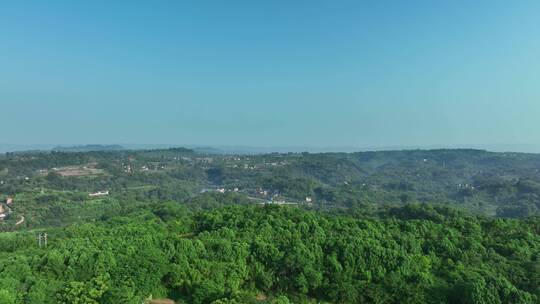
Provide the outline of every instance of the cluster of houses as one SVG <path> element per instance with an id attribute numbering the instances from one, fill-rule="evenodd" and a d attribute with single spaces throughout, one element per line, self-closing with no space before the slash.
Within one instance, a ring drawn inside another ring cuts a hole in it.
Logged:
<path id="1" fill-rule="evenodd" d="M 232 168 L 236 168 L 248 170 L 256 170 L 261 168 L 262 167 L 279 166 L 283 166 L 287 165 L 287 162 L 281 161 L 282 162 L 277 162 L 263 163 L 262 165 L 252 164 L 246 164 L 248 163 L 240 164 L 227 164 L 227 167 Z"/>
<path id="2" fill-rule="evenodd" d="M 471 184 L 464 183 L 464 184 L 461 183 L 457 185 L 457 187 L 458 189 L 463 188 L 468 188 L 474 190 L 475 188 L 476 187 Z"/>
<path id="3" fill-rule="evenodd" d="M 140 167 L 140 171 L 145 172 L 155 170 L 161 170 L 166 169 L 166 166 L 163 164 L 157 164 L 159 165 L 153 164 L 146 164 L 148 165 L 143 165 Z M 138 169 L 133 166 L 134 165 L 128 164 L 122 164 L 122 171 L 125 173 L 129 173 L 129 174 L 133 173 Z"/>
<path id="4" fill-rule="evenodd" d="M 296 205 L 303 204 L 300 202 L 293 202 L 287 201 L 283 199 L 275 198 L 271 198 L 273 199 L 267 200 L 265 204 L 286 205 Z M 305 197 L 304 203 L 307 205 L 311 206 L 312 202 L 312 198 L 310 197 Z"/>
<path id="5" fill-rule="evenodd" d="M 298 203 L 296 202 L 288 202 L 284 200 L 269 200 L 265 203 L 262 204 L 280 205 L 298 205 Z"/>
<path id="6" fill-rule="evenodd" d="M 285 201 L 281 199 L 281 195 L 277 192 L 276 191 L 272 192 L 268 190 L 261 188 L 257 188 L 254 193 L 257 197 L 262 198 L 260 197 L 268 199 L 270 197 L 269 201 L 275 202 L 279 202 L 284 203 Z M 310 204 L 313 202 L 313 198 L 310 196 L 306 196 L 303 203 Z"/>
<path id="7" fill-rule="evenodd" d="M 231 192 L 238 192 L 239 190 L 240 189 L 236 187 L 232 189 L 230 189 L 220 188 L 216 189 L 216 192 L 220 193 Z"/>
<path id="8" fill-rule="evenodd" d="M 227 167 L 232 168 L 242 168 L 246 170 L 255 170 L 259 168 L 255 165 L 251 165 L 247 164 L 241 165 L 233 164 L 235 165 L 227 165 Z"/>
<path id="9" fill-rule="evenodd" d="M 280 161 L 278 162 L 274 162 L 266 163 L 265 161 L 265 165 L 270 166 L 286 166 L 288 163 L 285 161 Z"/>
<path id="10" fill-rule="evenodd" d="M 133 173 L 133 167 L 129 164 L 127 164 L 123 163 L 122 166 L 122 171 L 125 173 L 129 173 L 127 174 Z"/>

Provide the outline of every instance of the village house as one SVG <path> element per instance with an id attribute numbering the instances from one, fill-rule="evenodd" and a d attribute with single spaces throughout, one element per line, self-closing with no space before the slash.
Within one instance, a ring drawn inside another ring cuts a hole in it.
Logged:
<path id="1" fill-rule="evenodd" d="M 9 197 L 6 199 L 6 204 L 11 205 L 13 202 L 13 198 Z"/>
<path id="2" fill-rule="evenodd" d="M 109 191 L 97 191 L 99 192 L 89 193 L 90 198 L 91 197 L 105 196 L 109 195 Z"/>
<path id="3" fill-rule="evenodd" d="M 6 216 L 4 207 L 1 203 L 0 205 L 0 220 L 3 220 Z"/>

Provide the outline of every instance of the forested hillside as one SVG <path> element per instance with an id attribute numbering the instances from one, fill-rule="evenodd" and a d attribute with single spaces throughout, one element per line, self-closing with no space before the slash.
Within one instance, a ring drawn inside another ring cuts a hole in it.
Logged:
<path id="1" fill-rule="evenodd" d="M 179 303 L 540 303 L 540 155 L 469 150 L 398 151 L 356 153 L 233 155 L 202 154 L 183 148 L 164 150 L 8 153 L 0 157 L 0 303 L 164 303 L 152 299 L 171 299 Z"/>
<path id="2" fill-rule="evenodd" d="M 217 155 L 196 153 L 188 149 L 177 148 L 165 150 L 91 152 L 79 153 L 53 152 L 5 154 L 0 156 L 0 199 L 10 196 L 17 201 L 24 201 L 24 208 L 40 209 L 56 207 L 62 209 L 75 207 L 64 202 L 87 202 L 89 192 L 110 191 L 108 197 L 121 202 L 189 201 L 206 192 L 223 193 L 232 192 L 256 203 L 284 203 L 301 205 L 319 209 L 366 208 L 387 205 L 397 206 L 413 202 L 445 204 L 477 214 L 504 217 L 523 217 L 540 214 L 540 154 L 496 153 L 477 150 L 428 150 L 318 154 L 300 153 L 252 155 Z M 11 218 L 16 219 L 20 210 L 14 209 Z"/>

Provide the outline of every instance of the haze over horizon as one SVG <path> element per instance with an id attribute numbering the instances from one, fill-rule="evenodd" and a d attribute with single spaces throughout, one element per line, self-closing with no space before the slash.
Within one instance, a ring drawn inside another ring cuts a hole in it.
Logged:
<path id="1" fill-rule="evenodd" d="M 93 1 L 89 3 L 26 1 L 0 4 L 0 108 L 4 130 L 0 136 L 0 143 L 15 145 L 70 145 L 83 143 L 118 144 L 127 143 L 270 147 L 457 147 L 506 146 L 540 152 L 538 143 L 540 108 L 540 2 L 534 1 L 494 1 L 372 2 L 274 1 L 266 3 L 245 1 L 179 3 L 166 1 L 157 3 Z"/>
<path id="2" fill-rule="evenodd" d="M 198 145 L 177 143 L 161 144 L 125 143 L 110 143 L 106 144 L 96 143 L 54 144 L 12 144 L 0 143 L 0 153 L 12 152 L 35 151 L 48 151 L 58 149 L 76 151 L 95 151 L 113 149 L 113 150 L 126 149 L 132 150 L 161 149 L 175 148 L 182 147 L 205 153 L 249 154 L 272 153 L 294 153 L 307 152 L 312 153 L 343 152 L 347 153 L 356 152 L 381 151 L 414 150 L 464 149 L 470 149 L 483 150 L 493 152 L 540 153 L 540 145 L 517 144 L 509 145 L 505 144 L 477 145 L 472 144 L 466 145 L 437 145 L 415 146 L 305 146 L 260 146 L 238 145 L 222 145 L 202 144 Z"/>

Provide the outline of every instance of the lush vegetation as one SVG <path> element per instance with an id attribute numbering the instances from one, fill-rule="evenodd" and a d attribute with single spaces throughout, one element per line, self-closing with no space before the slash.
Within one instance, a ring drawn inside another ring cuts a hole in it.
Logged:
<path id="1" fill-rule="evenodd" d="M 164 203 L 99 222 L 52 229 L 5 233 L 0 235 L 0 303 L 139 303 L 149 297 L 169 297 L 189 303 L 283 303 L 289 302 L 380 303 L 538 303 L 540 295 L 540 221 L 537 217 L 524 220 L 487 218 L 468 216 L 447 208 L 413 205 L 385 210 L 372 215 L 334 215 L 288 207 L 266 206 L 234 206 L 193 213 L 178 203 Z M 48 244 L 39 248 L 35 236 L 42 231 L 48 232 Z"/>
<path id="2" fill-rule="evenodd" d="M 311 197 L 313 207 L 323 209 L 364 207 L 368 205 L 400 205 L 413 202 L 446 204 L 475 213 L 503 217 L 523 217 L 540 214 L 540 154 L 494 153 L 477 150 L 453 150 L 366 152 L 354 153 L 235 155 L 209 155 L 199 154 L 187 149 L 177 148 L 164 150 L 69 153 L 62 152 L 24 153 L 0 155 L 0 196 L 17 196 L 26 193 L 31 196 L 44 193 L 50 196 L 66 191 L 87 194 L 94 191 L 110 190 L 111 196 L 121 201 L 185 201 L 198 195 L 202 191 L 214 191 L 219 188 L 230 190 L 237 189 L 242 195 L 263 201 L 282 201 L 305 203 L 305 197 Z"/>
<path id="3" fill-rule="evenodd" d="M 313 154 L 210 155 L 179 148 L 147 151 L 51 152 L 8 153 L 0 156 L 0 199 L 5 217 L 0 226 L 0 303 L 140 303 L 153 298 L 170 298 L 181 303 L 540 303 L 540 155 L 460 150 L 409 151 Z M 88 195 L 98 191 L 109 191 L 102 195 Z M 10 204 L 3 202 L 9 197 L 14 199 Z M 42 237 L 47 233 L 47 245 Z"/>

